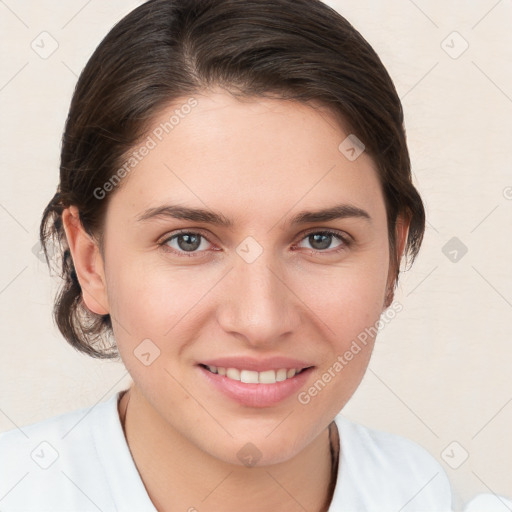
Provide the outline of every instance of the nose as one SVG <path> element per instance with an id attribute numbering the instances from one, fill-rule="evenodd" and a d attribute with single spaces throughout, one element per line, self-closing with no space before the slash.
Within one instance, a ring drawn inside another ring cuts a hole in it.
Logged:
<path id="1" fill-rule="evenodd" d="M 219 292 L 221 296 L 217 312 L 217 319 L 221 327 L 225 332 L 243 339 L 247 345 L 254 347 L 271 347 L 277 344 L 286 336 L 298 330 L 301 318 L 299 309 L 300 301 L 294 294 L 288 274 L 281 264 L 271 258 L 270 251 L 265 251 L 254 261 L 249 263 L 240 258 L 235 259 L 234 267 L 229 273 L 224 280 L 222 288 Z"/>

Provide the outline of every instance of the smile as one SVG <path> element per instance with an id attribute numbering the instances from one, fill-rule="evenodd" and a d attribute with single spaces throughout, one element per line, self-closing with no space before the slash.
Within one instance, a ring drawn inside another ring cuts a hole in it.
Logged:
<path id="1" fill-rule="evenodd" d="M 295 368 L 266 369 L 262 371 L 199 364 L 195 367 L 199 370 L 199 379 L 207 385 L 210 389 L 215 390 L 228 399 L 246 407 L 257 408 L 262 408 L 275 406 L 297 394 L 307 383 L 315 367 Z"/>
<path id="2" fill-rule="evenodd" d="M 209 371 L 214 374 L 225 376 L 229 379 L 250 384 L 274 384 L 277 382 L 281 382 L 292 378 L 306 369 L 307 368 L 294 369 L 296 368 L 289 369 L 283 368 L 275 370 L 268 370 L 259 372 L 250 370 L 233 368 L 229 368 L 205 365 L 201 365 Z"/>

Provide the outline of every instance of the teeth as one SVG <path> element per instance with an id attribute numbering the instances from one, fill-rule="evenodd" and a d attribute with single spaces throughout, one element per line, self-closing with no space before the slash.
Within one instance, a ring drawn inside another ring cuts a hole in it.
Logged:
<path id="1" fill-rule="evenodd" d="M 241 382 L 248 383 L 258 383 L 259 381 L 258 376 L 258 372 L 255 371 L 243 370 L 240 373 L 240 378 Z"/>
<path id="2" fill-rule="evenodd" d="M 207 366 L 210 372 L 219 374 L 228 378 L 246 383 L 252 383 L 273 384 L 277 382 L 281 382 L 285 380 L 293 377 L 301 371 L 301 369 L 288 369 L 284 368 L 276 370 L 268 370 L 260 372 L 248 370 L 241 370 L 234 368 L 217 367 L 212 365 L 213 366 Z"/>
<path id="3" fill-rule="evenodd" d="M 285 369 L 279 369 L 276 373 L 276 381 L 282 381 L 286 380 L 287 376 L 287 370 Z"/>
<path id="4" fill-rule="evenodd" d="M 269 371 L 264 371 L 259 373 L 259 383 L 272 384 L 276 382 L 277 380 L 276 376 L 276 372 L 273 370 L 267 370 Z"/>
<path id="5" fill-rule="evenodd" d="M 228 368 L 226 371 L 226 377 L 231 379 L 240 381 L 240 371 L 237 369 L 232 368 Z"/>

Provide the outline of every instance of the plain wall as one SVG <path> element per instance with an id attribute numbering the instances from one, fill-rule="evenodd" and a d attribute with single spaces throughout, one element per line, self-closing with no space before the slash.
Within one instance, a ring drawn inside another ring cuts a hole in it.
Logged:
<path id="1" fill-rule="evenodd" d="M 349 1 L 328 2 L 349 20 L 377 51 L 392 77 L 402 101 L 415 181 L 427 208 L 427 228 L 422 249 L 413 267 L 402 274 L 395 298 L 404 309 L 381 330 L 365 380 L 343 412 L 347 417 L 374 428 L 401 434 L 421 444 L 440 461 L 464 501 L 481 491 L 512 495 L 512 321 L 512 143 L 512 3 L 508 1 Z M 47 267 L 34 253 L 42 211 L 55 192 L 58 181 L 60 139 L 77 76 L 111 26 L 141 2 L 130 0 L 43 2 L 12 0 L 0 3 L 1 65 L 0 70 L 0 173 L 0 222 L 2 233 L 0 281 L 1 336 L 0 341 L 0 432 L 74 409 L 92 405 L 127 387 L 131 379 L 121 363 L 91 360 L 68 346 L 54 325 L 51 314 L 57 280 L 49 277 Z M 44 59 L 30 45 L 51 51 L 54 38 L 59 48 Z M 467 454 L 467 460 L 453 469 Z"/>

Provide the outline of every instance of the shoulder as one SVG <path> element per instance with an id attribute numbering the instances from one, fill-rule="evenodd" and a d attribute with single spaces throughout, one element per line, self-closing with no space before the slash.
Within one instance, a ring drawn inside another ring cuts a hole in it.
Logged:
<path id="1" fill-rule="evenodd" d="M 81 441 L 87 441 L 90 435 L 87 418 L 90 412 L 90 407 L 72 411 L 31 424 L 9 430 L 0 434 L 0 455 L 4 463 L 0 468 L 2 472 L 7 471 L 7 466 L 25 466 L 27 461 L 31 461 L 39 467 L 49 467 L 57 459 L 60 454 L 59 448 L 65 447 L 65 454 L 72 450 L 82 450 L 83 443 L 69 443 L 70 439 L 76 440 L 78 436 Z M 5 464 L 6 460 L 10 464 Z"/>
<path id="2" fill-rule="evenodd" d="M 363 510 L 384 512 L 388 510 L 415 511 L 430 511 L 449 512 L 452 506 L 452 495 L 450 483 L 443 469 L 436 459 L 423 448 L 414 442 L 398 435 L 372 429 L 354 422 L 341 415 L 335 419 L 340 433 L 341 452 L 337 486 L 335 496 L 347 506 L 346 510 Z"/>
<path id="3" fill-rule="evenodd" d="M 484 493 L 486 494 L 479 494 L 472 499 L 464 508 L 464 512 L 503 512 L 506 510 L 512 510 L 512 500 L 495 494 Z"/>
<path id="4" fill-rule="evenodd" d="M 77 409 L 39 422 L 13 429 L 0 434 L 0 494 L 2 505 L 11 510 L 62 510 L 63 505 L 78 510 L 88 510 L 91 506 L 91 500 L 100 503 L 108 503 L 109 497 L 104 495 L 104 477 L 96 445 L 95 426 L 103 422 L 107 424 L 112 421 L 117 410 L 117 393 L 107 401 L 88 408 Z"/>

